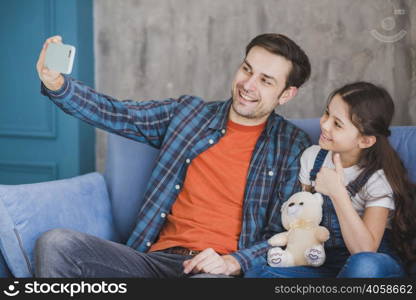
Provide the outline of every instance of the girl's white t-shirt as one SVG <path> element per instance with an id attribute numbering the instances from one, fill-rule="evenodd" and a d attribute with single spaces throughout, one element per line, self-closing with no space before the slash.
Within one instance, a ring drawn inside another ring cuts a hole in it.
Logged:
<path id="1" fill-rule="evenodd" d="M 379 170 L 370 177 L 365 185 L 355 196 L 351 198 L 353 207 L 361 217 L 364 213 L 365 208 L 370 207 L 384 207 L 391 210 L 388 222 L 390 225 L 391 213 L 395 208 L 392 189 L 386 178 L 383 170 Z M 319 145 L 313 145 L 304 151 L 301 158 L 301 168 L 299 176 L 299 179 L 302 184 L 314 186 L 315 182 L 310 182 L 310 173 L 313 167 L 317 155 L 321 148 Z M 355 165 L 348 168 L 344 168 L 344 182 L 346 186 L 360 174 L 360 169 Z M 332 160 L 332 151 L 329 151 L 322 166 L 323 167 L 335 169 L 335 166 Z"/>

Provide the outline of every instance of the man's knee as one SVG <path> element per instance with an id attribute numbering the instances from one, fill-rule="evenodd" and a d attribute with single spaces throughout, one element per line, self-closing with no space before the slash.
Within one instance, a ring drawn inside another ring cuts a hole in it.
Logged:
<path id="1" fill-rule="evenodd" d="M 54 229 L 44 233 L 37 239 L 35 247 L 35 253 L 44 253 L 45 251 L 53 253 L 54 252 L 59 252 L 63 251 L 66 252 L 71 249 L 74 245 L 74 239 L 77 239 L 78 233 L 74 231 L 66 229 Z"/>
<path id="2" fill-rule="evenodd" d="M 35 266 L 36 264 L 35 276 L 44 277 L 55 276 L 55 269 L 62 268 L 66 265 L 71 262 L 71 257 L 76 257 L 77 245 L 80 245 L 79 240 L 82 239 L 82 234 L 68 229 L 55 229 L 48 231 L 41 235 L 36 242 L 35 249 Z"/>

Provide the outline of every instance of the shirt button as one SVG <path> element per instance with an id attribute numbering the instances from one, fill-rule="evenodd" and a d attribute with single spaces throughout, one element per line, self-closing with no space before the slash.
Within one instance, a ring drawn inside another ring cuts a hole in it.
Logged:
<path id="1" fill-rule="evenodd" d="M 209 144 L 213 144 L 214 142 L 214 140 L 213 139 L 209 139 Z"/>
<path id="2" fill-rule="evenodd" d="M 273 176 L 274 174 L 274 172 L 273 171 L 269 171 L 268 174 L 269 176 Z"/>
<path id="3" fill-rule="evenodd" d="M 175 189 L 178 190 L 180 189 L 180 185 L 176 184 L 178 185 L 175 185 Z"/>
<path id="4" fill-rule="evenodd" d="M 225 134 L 226 130 L 224 129 L 221 130 L 222 134 Z"/>
<path id="5" fill-rule="evenodd" d="M 146 245 L 148 247 L 152 246 L 151 245 L 151 242 L 147 242 Z"/>
<path id="6" fill-rule="evenodd" d="M 186 163 L 189 164 L 191 162 L 189 158 L 187 160 L 186 158 Z"/>
<path id="7" fill-rule="evenodd" d="M 166 214 L 165 213 L 161 213 L 160 217 L 161 216 L 163 218 L 167 217 L 166 216 Z"/>

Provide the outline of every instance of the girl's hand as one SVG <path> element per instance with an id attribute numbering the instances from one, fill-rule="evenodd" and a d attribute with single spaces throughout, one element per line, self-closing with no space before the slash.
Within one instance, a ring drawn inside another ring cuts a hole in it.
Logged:
<path id="1" fill-rule="evenodd" d="M 317 174 L 316 181 L 315 190 L 320 193 L 328 196 L 332 198 L 337 194 L 341 192 L 339 191 L 345 190 L 344 177 L 343 169 L 340 156 L 337 152 L 334 156 L 335 169 L 325 168 L 321 168 L 320 172 Z"/>

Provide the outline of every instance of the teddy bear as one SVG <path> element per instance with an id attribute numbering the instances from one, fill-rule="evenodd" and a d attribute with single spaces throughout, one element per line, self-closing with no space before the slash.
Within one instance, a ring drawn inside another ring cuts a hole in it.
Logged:
<path id="1" fill-rule="evenodd" d="M 283 203 L 281 210 L 282 222 L 283 226 L 287 231 L 274 235 L 267 241 L 273 248 L 269 249 L 267 256 L 268 264 L 273 267 L 306 266 L 319 266 L 323 264 L 326 258 L 323 243 L 329 239 L 329 231 L 324 227 L 319 225 L 322 218 L 322 212 L 323 198 L 321 194 L 317 193 L 312 193 L 304 191 L 293 194 L 287 201 Z M 286 246 L 285 250 L 281 249 L 282 246 Z"/>

